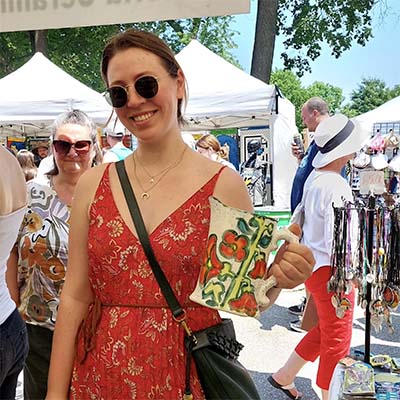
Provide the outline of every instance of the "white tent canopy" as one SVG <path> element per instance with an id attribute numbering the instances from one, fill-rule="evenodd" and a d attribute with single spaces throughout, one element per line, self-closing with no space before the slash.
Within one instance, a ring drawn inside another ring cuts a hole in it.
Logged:
<path id="1" fill-rule="evenodd" d="M 400 96 L 392 99 L 380 106 L 375 109 L 360 115 L 355 118 L 368 132 L 373 133 L 373 127 L 374 123 L 391 123 L 400 122 Z"/>
<path id="2" fill-rule="evenodd" d="M 185 74 L 188 83 L 189 99 L 184 118 L 189 122 L 184 130 L 210 130 L 214 129 L 269 126 L 273 137 L 273 191 L 274 205 L 278 208 L 288 208 L 290 203 L 290 193 L 293 179 L 297 166 L 296 160 L 291 154 L 291 144 L 293 135 L 297 130 L 295 123 L 295 108 L 287 99 L 280 97 L 275 86 L 266 84 L 243 71 L 212 52 L 194 39 L 176 56 Z"/>
<path id="3" fill-rule="evenodd" d="M 189 122 L 189 129 L 217 129 L 231 127 L 239 127 L 258 126 L 264 124 L 271 114 L 275 101 L 276 92 L 275 87 L 264 83 L 231 64 L 208 49 L 196 40 L 193 40 L 176 56 L 184 72 L 189 85 L 189 102 L 185 114 L 186 118 Z"/>
<path id="4" fill-rule="evenodd" d="M 93 90 L 71 76 L 53 63 L 40 53 L 36 53 L 31 59 L 17 70 L 1 79 L 0 80 L 0 124 L 12 124 L 26 126 L 34 125 L 42 128 L 52 123 L 56 116 L 65 111 L 72 109 L 79 109 L 87 113 L 96 123 L 105 123 L 111 112 L 111 108 L 100 93 Z"/>

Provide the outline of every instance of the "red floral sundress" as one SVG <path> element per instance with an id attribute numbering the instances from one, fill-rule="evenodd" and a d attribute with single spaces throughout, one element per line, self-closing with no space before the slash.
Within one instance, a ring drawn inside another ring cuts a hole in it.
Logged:
<path id="1" fill-rule="evenodd" d="M 175 400 L 182 399 L 185 385 L 185 366 L 184 331 L 173 319 L 138 239 L 130 230 L 121 217 L 114 201 L 110 188 L 108 167 L 103 175 L 90 210 L 90 224 L 88 240 L 89 278 L 95 295 L 102 305 L 100 317 L 94 337 L 94 348 L 86 354 L 84 362 L 75 359 L 70 392 L 70 399 L 162 399 Z M 171 286 L 186 312 L 189 326 L 195 331 L 214 325 L 220 321 L 218 312 L 192 302 L 188 299 L 196 284 L 202 259 L 204 255 L 210 220 L 210 208 L 208 199 L 212 194 L 221 170 L 162 222 L 149 236 L 155 254 Z M 192 363 L 191 384 L 194 399 L 204 399 L 204 395 L 193 364 Z M 83 351 L 83 341 L 81 333 L 78 342 L 78 354 Z"/>

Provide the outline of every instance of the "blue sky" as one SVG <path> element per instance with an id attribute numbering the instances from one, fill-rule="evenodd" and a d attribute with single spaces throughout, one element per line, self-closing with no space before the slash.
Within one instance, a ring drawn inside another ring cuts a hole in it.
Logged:
<path id="1" fill-rule="evenodd" d="M 382 80 L 390 87 L 400 83 L 400 0 L 381 0 L 380 6 L 375 8 L 373 14 L 373 31 L 374 37 L 363 48 L 356 43 L 338 59 L 331 55 L 328 47 L 324 48 L 320 57 L 315 61 L 311 63 L 312 72 L 304 75 L 301 79 L 303 86 L 307 86 L 316 81 L 321 81 L 342 88 L 347 101 L 352 90 L 356 89 L 363 78 L 378 78 Z M 256 16 L 256 0 L 251 0 L 251 13 L 237 16 L 233 28 L 241 33 L 234 38 L 239 48 L 233 51 L 246 73 L 250 71 Z M 279 56 L 283 49 L 282 40 L 278 38 L 275 48 L 273 68 L 282 68 L 282 63 Z M 383 4 L 387 5 L 387 11 L 384 16 Z"/>

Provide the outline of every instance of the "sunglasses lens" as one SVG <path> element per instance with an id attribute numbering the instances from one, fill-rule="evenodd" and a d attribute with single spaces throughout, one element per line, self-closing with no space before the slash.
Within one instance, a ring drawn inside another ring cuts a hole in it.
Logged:
<path id="1" fill-rule="evenodd" d="M 78 141 L 74 144 L 75 150 L 79 153 L 86 153 L 89 151 L 91 143 L 91 141 Z"/>
<path id="2" fill-rule="evenodd" d="M 126 89 L 120 86 L 114 86 L 107 89 L 105 95 L 107 102 L 111 105 L 116 108 L 120 108 L 126 105 L 128 99 Z"/>
<path id="3" fill-rule="evenodd" d="M 136 81 L 134 85 L 136 91 L 138 95 L 146 99 L 150 99 L 156 96 L 158 92 L 158 83 L 156 78 L 151 76 L 143 76 Z M 120 108 L 125 106 L 128 100 L 128 94 L 127 89 L 121 86 L 112 86 L 106 90 L 105 95 L 107 102 L 115 108 Z"/>
<path id="4" fill-rule="evenodd" d="M 151 76 L 146 76 L 139 78 L 135 83 L 135 89 L 138 94 L 142 97 L 148 99 L 155 97 L 158 92 L 158 83 L 156 78 Z"/>
<path id="5" fill-rule="evenodd" d="M 64 155 L 68 154 L 69 150 L 70 151 L 72 144 L 68 142 L 60 140 L 54 140 L 53 143 L 54 148 L 57 153 Z"/>
<path id="6" fill-rule="evenodd" d="M 75 150 L 78 154 L 82 154 L 87 153 L 90 149 L 91 143 L 92 142 L 88 140 L 78 141 L 74 144 L 66 141 L 60 140 L 54 140 L 53 143 L 55 151 L 60 154 L 65 156 L 66 155 L 70 152 L 71 147 L 73 146 Z"/>

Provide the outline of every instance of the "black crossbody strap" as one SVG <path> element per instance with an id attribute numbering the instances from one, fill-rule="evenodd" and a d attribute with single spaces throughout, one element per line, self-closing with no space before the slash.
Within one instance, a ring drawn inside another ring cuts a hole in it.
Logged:
<path id="1" fill-rule="evenodd" d="M 146 230 L 140 210 L 126 171 L 124 160 L 122 160 L 115 163 L 118 175 L 128 206 L 129 210 L 137 232 L 138 236 L 148 260 L 155 277 L 166 300 L 166 301 L 172 312 L 174 317 L 177 318 L 184 315 L 184 311 L 178 301 L 170 285 L 157 260 L 152 249 L 148 234 Z"/>

